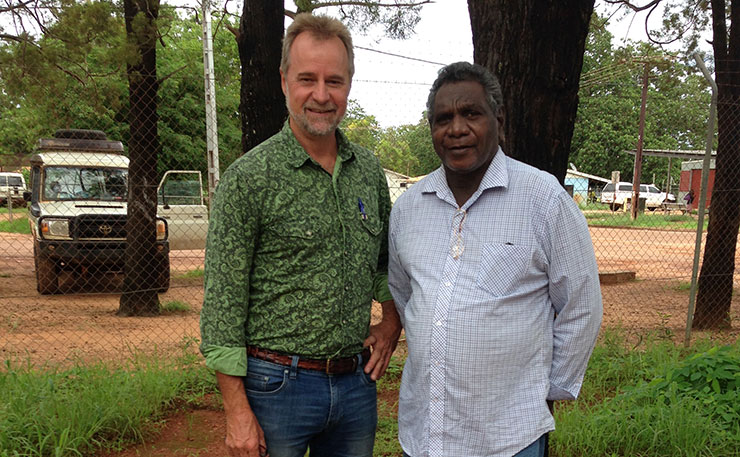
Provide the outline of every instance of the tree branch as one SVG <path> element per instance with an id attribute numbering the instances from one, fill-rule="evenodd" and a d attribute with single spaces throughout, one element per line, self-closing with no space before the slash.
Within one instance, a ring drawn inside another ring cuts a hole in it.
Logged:
<path id="1" fill-rule="evenodd" d="M 434 0 L 424 0 L 407 3 L 377 3 L 373 1 L 365 0 L 332 0 L 334 1 L 329 1 L 313 3 L 309 3 L 308 12 L 325 7 L 362 6 L 370 7 L 369 6 L 385 8 L 398 8 L 415 7 L 434 3 Z M 284 14 L 292 19 L 300 12 L 307 12 L 300 9 L 296 12 L 294 12 L 286 9 Z"/>
<path id="2" fill-rule="evenodd" d="M 414 7 L 434 3 L 434 0 L 426 0 L 408 3 L 400 3 L 386 4 L 369 1 L 355 0 L 357 1 L 346 1 L 339 0 L 335 1 L 328 1 L 319 3 L 314 7 L 317 8 L 331 6 L 373 6 L 390 8 L 395 7 Z M 654 0 L 658 2 L 662 0 Z"/>
<path id="3" fill-rule="evenodd" d="M 606 3 L 616 5 L 622 5 L 626 6 L 636 12 L 644 11 L 651 8 L 655 8 L 656 6 L 662 2 L 662 0 L 651 0 L 648 4 L 641 6 L 636 5 L 627 0 L 604 0 Z"/>
<path id="4" fill-rule="evenodd" d="M 1 33 L 0 34 L 0 40 L 10 41 L 19 42 L 17 43 L 27 42 L 32 43 L 31 41 L 21 38 L 20 36 Z"/>
<path id="5" fill-rule="evenodd" d="M 18 4 L 0 8 L 0 13 L 3 13 L 13 11 L 19 9 L 26 9 L 27 5 L 28 5 L 35 2 L 37 0 L 26 0 L 28 1 L 18 3 Z"/>

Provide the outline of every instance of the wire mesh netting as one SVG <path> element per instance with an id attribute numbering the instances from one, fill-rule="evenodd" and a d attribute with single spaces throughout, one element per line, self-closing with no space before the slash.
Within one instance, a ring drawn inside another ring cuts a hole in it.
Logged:
<path id="1" fill-rule="evenodd" d="M 203 260 L 208 223 L 209 167 L 202 66 L 183 76 L 184 61 L 197 62 L 201 60 L 197 26 L 178 24 L 181 47 L 175 46 L 161 65 L 159 83 L 153 128 L 133 134 L 126 72 L 113 73 L 95 85 L 60 85 L 39 77 L 23 86 L 28 92 L 12 94 L 18 101 L 35 90 L 47 104 L 44 118 L 36 121 L 30 151 L 1 155 L 0 190 L 0 359 L 26 359 L 35 363 L 126 359 L 139 351 L 163 353 L 194 347 L 199 337 L 198 319 L 203 297 Z M 564 183 L 587 219 L 599 267 L 604 305 L 604 326 L 622 328 L 639 338 L 647 332 L 682 341 L 689 316 L 693 272 L 702 272 L 708 232 L 728 218 L 711 207 L 722 192 L 734 197 L 731 172 L 720 188 L 715 187 L 715 171 L 736 169 L 738 164 L 713 160 L 708 165 L 705 211 L 698 236 L 703 160 L 669 152 L 649 159 L 660 172 L 642 176 L 635 218 L 631 212 L 635 189 L 632 181 L 580 172 L 571 166 Z M 392 201 L 438 164 L 421 111 L 416 124 L 386 127 L 352 103 L 343 127 L 349 138 L 375 151 L 385 168 Z M 239 62 L 231 38 L 218 42 L 216 65 L 217 132 L 220 170 L 227 168 L 242 153 L 239 119 Z M 740 306 L 731 289 L 740 281 L 732 268 L 724 270 L 732 278 L 722 306 L 714 306 L 718 299 L 697 301 L 696 308 L 711 307 L 730 325 L 712 337 L 737 338 Z M 420 86 L 426 91 L 431 83 L 383 81 L 357 74 L 352 91 L 368 86 L 379 93 Z M 405 103 L 402 95 L 387 97 L 386 110 L 396 110 Z M 723 249 L 734 266 L 737 236 Z M 30 126 L 8 117 L 5 125 Z M 142 305 L 131 313 L 131 303 Z"/>

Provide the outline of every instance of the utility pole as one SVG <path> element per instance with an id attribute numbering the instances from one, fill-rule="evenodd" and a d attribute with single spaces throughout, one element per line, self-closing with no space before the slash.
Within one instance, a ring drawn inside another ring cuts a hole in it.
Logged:
<path id="1" fill-rule="evenodd" d="M 648 62 L 644 62 L 644 68 L 642 94 L 640 113 L 638 139 L 634 164 L 633 183 L 633 189 L 631 211 L 631 220 L 637 219 L 639 201 L 639 197 L 641 177 L 641 168 L 644 132 L 646 109 L 646 102 L 647 96 L 649 71 Z"/>
<path id="2" fill-rule="evenodd" d="M 202 4 L 203 20 L 202 26 L 203 30 L 203 52 L 204 72 L 206 129 L 208 169 L 208 200 L 210 209 L 210 204 L 213 200 L 213 194 L 220 178 L 219 171 L 219 159 L 217 125 L 217 116 L 215 90 L 215 78 L 213 64 L 213 49 L 211 25 L 210 0 L 203 0 Z"/>

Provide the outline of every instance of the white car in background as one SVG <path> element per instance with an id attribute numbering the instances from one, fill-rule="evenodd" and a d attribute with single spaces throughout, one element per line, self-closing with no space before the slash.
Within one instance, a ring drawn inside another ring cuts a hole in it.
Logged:
<path id="1" fill-rule="evenodd" d="M 615 184 L 610 182 L 606 184 L 602 190 L 600 202 L 604 204 L 608 204 L 613 211 L 618 210 L 631 202 L 633 187 L 632 183 L 626 182 L 617 182 L 615 191 Z M 662 192 L 655 185 L 649 184 L 640 184 L 640 198 L 646 198 L 646 208 L 652 210 L 659 208 L 664 203 L 675 203 L 676 199 L 673 194 Z"/>

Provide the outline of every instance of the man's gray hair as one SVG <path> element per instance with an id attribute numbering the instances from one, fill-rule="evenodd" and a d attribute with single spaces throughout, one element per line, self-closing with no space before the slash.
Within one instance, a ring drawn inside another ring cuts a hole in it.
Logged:
<path id="1" fill-rule="evenodd" d="M 486 94 L 487 101 L 494 115 L 496 114 L 503 103 L 502 89 L 498 80 L 488 69 L 480 65 L 462 61 L 450 64 L 444 67 L 439 71 L 438 76 L 431 88 L 427 102 L 427 119 L 431 126 L 434 115 L 434 101 L 439 90 L 444 84 L 467 81 L 473 81 L 481 84 Z"/>
<path id="2" fill-rule="evenodd" d="M 280 70 L 286 75 L 290 62 L 290 50 L 295 39 L 298 35 L 304 32 L 308 32 L 315 38 L 319 40 L 327 40 L 337 37 L 342 41 L 347 52 L 349 76 L 351 80 L 355 71 L 354 62 L 354 54 L 351 34 L 345 25 L 338 20 L 324 15 L 313 15 L 310 13 L 301 13 L 296 15 L 293 21 L 287 29 L 284 36 L 280 66 Z"/>

